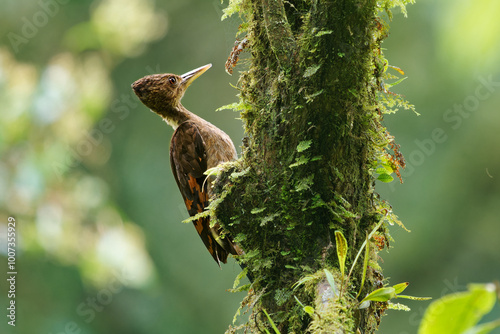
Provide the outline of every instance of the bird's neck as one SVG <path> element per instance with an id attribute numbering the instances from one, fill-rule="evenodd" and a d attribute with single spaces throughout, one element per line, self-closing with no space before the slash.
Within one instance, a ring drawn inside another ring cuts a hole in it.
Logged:
<path id="1" fill-rule="evenodd" d="M 175 106 L 170 106 L 162 110 L 158 111 L 152 110 L 156 113 L 162 117 L 164 121 L 175 129 L 182 123 L 186 121 L 195 119 L 200 118 L 194 114 L 186 109 L 183 105 L 179 103 Z"/>

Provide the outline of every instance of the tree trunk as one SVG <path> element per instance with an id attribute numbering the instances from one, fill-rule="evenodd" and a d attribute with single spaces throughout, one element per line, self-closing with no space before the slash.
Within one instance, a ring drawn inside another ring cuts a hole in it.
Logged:
<path id="1" fill-rule="evenodd" d="M 213 201 L 213 215 L 241 246 L 245 253 L 241 260 L 255 279 L 252 288 L 243 304 L 251 306 L 252 314 L 244 326 L 250 333 L 275 333 L 272 324 L 282 333 L 348 333 L 353 332 L 370 333 L 376 330 L 386 303 L 372 303 L 369 308 L 358 310 L 359 302 L 367 293 L 382 287 L 383 276 L 377 264 L 377 251 L 387 243 L 387 229 L 384 223 L 371 240 L 366 281 L 359 297 L 364 259 L 357 261 L 351 276 L 347 280 L 347 274 L 361 245 L 380 220 L 388 217 L 391 207 L 379 200 L 374 190 L 374 169 L 382 163 L 398 168 L 385 149 L 392 139 L 380 124 L 383 108 L 379 104 L 377 96 L 383 88 L 381 81 L 385 60 L 381 54 L 380 43 L 386 35 L 386 24 L 377 17 L 380 6 L 390 6 L 389 1 L 363 0 L 311 0 L 307 1 L 263 0 L 241 0 L 240 11 L 244 21 L 241 27 L 248 42 L 247 48 L 251 53 L 249 69 L 240 76 L 240 110 L 246 133 L 241 160 L 225 166 L 214 187 L 218 200 Z M 346 272 L 342 280 L 334 233 L 341 230 L 348 243 Z M 335 281 L 333 286 L 325 279 L 325 269 L 332 273 Z M 232 0 L 229 6 L 236 6 L 239 1 Z M 227 333 L 237 332 L 232 326 Z"/>

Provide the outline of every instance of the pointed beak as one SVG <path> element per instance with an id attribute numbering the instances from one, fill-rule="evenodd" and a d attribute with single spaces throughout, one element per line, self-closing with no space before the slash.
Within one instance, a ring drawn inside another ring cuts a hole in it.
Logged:
<path id="1" fill-rule="evenodd" d="M 197 68 L 186 73 L 182 75 L 181 74 L 182 81 L 182 85 L 186 88 L 197 78 L 210 68 L 212 67 L 212 64 L 207 64 L 207 65 Z"/>

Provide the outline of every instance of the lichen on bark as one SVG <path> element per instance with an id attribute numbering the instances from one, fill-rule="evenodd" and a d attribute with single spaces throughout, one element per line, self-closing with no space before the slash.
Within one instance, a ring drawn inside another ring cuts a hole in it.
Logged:
<path id="1" fill-rule="evenodd" d="M 359 260 L 349 281 L 340 279 L 334 231 L 341 230 L 349 245 L 348 268 L 352 265 L 355 254 L 367 236 L 381 219 L 391 218 L 389 205 L 379 199 L 374 190 L 374 170 L 381 162 L 390 163 L 386 149 L 392 138 L 380 124 L 383 115 L 378 96 L 383 89 L 384 61 L 379 43 L 387 36 L 387 25 L 378 15 L 381 9 L 393 7 L 392 1 L 361 0 L 299 1 L 265 0 L 231 1 L 231 11 L 238 5 L 243 22 L 241 32 L 248 41 L 249 68 L 242 73 L 238 84 L 240 99 L 239 107 L 246 134 L 241 158 L 236 162 L 225 165 L 214 186 L 215 198 L 212 214 L 243 248 L 246 254 L 240 259 L 256 279 L 244 303 L 252 307 L 250 320 L 240 327 L 255 333 L 273 330 L 266 311 L 281 333 L 323 333 L 374 332 L 379 324 L 385 303 L 374 303 L 364 311 L 357 308 L 363 262 Z M 388 243 L 387 224 L 383 224 L 371 249 L 366 281 L 361 296 L 382 286 L 383 276 L 377 264 L 377 251 Z M 336 286 L 346 291 L 342 294 L 334 293 L 325 278 L 324 268 L 333 273 Z M 314 314 L 305 312 L 304 305 L 313 306 Z M 409 1 L 396 2 L 402 6 Z M 229 333 L 237 331 L 231 327 Z"/>

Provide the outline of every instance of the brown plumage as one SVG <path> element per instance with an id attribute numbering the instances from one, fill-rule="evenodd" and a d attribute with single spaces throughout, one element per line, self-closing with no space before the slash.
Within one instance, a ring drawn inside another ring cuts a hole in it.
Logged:
<path id="1" fill-rule="evenodd" d="M 235 160 L 237 156 L 234 145 L 229 136 L 217 127 L 189 111 L 181 104 L 181 100 L 188 86 L 198 77 L 212 66 L 209 64 L 181 75 L 169 74 L 157 74 L 144 77 L 133 83 L 132 87 L 135 93 L 146 106 L 159 115 L 170 125 L 175 129 L 170 145 L 170 159 L 172 171 L 189 213 L 191 217 L 204 210 L 208 204 L 211 193 L 210 180 L 206 180 L 204 173 L 207 169 L 215 167 L 220 163 Z M 226 263 L 228 254 L 238 255 L 242 253 L 227 234 L 220 238 L 220 225 L 210 226 L 209 217 L 194 220 L 194 226 L 213 258 L 220 266 L 220 262 Z"/>

